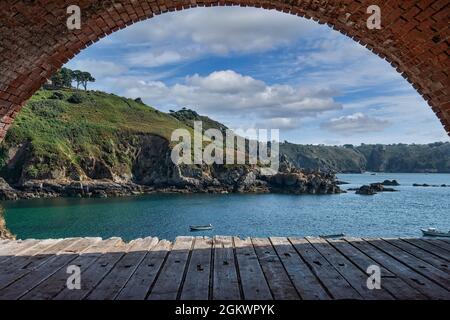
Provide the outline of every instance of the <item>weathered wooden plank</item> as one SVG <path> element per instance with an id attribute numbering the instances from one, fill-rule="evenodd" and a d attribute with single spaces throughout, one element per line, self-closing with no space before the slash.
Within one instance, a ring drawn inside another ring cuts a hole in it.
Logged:
<path id="1" fill-rule="evenodd" d="M 34 246 L 26 250 L 19 256 L 17 256 L 3 263 L 0 267 L 2 271 L 0 274 L 0 289 L 4 288 L 13 282 L 28 274 L 32 270 L 38 267 L 54 257 L 52 256 L 78 240 L 72 239 L 65 239 L 63 240 L 45 240 L 41 241 Z"/>
<path id="2" fill-rule="evenodd" d="M 68 238 L 64 239 L 55 240 L 55 244 L 48 246 L 42 250 L 37 252 L 31 260 L 24 268 L 29 269 L 33 269 L 37 268 L 48 261 L 54 255 L 66 249 L 70 245 L 78 241 L 81 238 Z M 31 251 L 40 245 L 39 244 L 31 248 Z"/>
<path id="3" fill-rule="evenodd" d="M 339 273 L 306 239 L 298 238 L 288 238 L 298 253 L 306 262 L 313 271 L 315 275 L 319 278 L 321 282 L 334 299 L 361 299 L 361 296 Z"/>
<path id="4" fill-rule="evenodd" d="M 0 255 L 7 254 L 15 254 L 10 248 L 14 246 L 18 247 L 20 245 L 27 241 L 32 241 L 30 240 L 23 241 L 21 240 L 0 240 L 2 241 L 0 244 Z"/>
<path id="5" fill-rule="evenodd" d="M 80 300 L 85 298 L 110 271 L 126 252 L 127 248 L 127 245 L 123 243 L 121 239 L 117 239 L 118 241 L 112 246 L 108 246 L 108 251 L 101 255 L 94 263 L 90 264 L 86 270 L 82 270 L 81 281 L 81 288 L 76 290 L 71 290 L 66 287 L 53 298 L 56 300 Z"/>
<path id="6" fill-rule="evenodd" d="M 69 275 L 67 272 L 67 265 L 59 270 L 22 297 L 23 300 L 50 300 L 63 290 L 66 288 L 67 282 Z M 109 250 L 107 249 L 114 247 L 121 239 L 115 238 L 104 240 L 93 238 L 90 246 L 82 252 L 80 252 L 78 257 L 74 260 L 70 262 L 70 265 L 74 265 L 79 267 L 82 273 L 103 254 Z"/>
<path id="7" fill-rule="evenodd" d="M 273 296 L 275 300 L 298 300 L 300 297 L 290 279 L 269 239 L 267 238 L 252 238 L 252 242 L 257 256 Z"/>
<path id="8" fill-rule="evenodd" d="M 437 245 L 438 245 L 447 250 L 450 251 L 450 241 L 446 239 L 435 239 L 431 241 Z"/>
<path id="9" fill-rule="evenodd" d="M 297 291 L 303 300 L 329 300 L 330 296 L 323 287 L 318 279 L 307 265 L 302 259 L 287 238 L 275 237 L 271 237 L 270 239 L 274 248 L 277 253 Z"/>
<path id="10" fill-rule="evenodd" d="M 129 280 L 116 298 L 118 300 L 144 300 L 152 287 L 164 262 L 164 261 L 172 246 L 171 242 L 164 240 L 160 240 L 157 245 L 150 250 Z"/>
<path id="11" fill-rule="evenodd" d="M 364 253 L 344 240 L 340 239 L 328 239 L 328 242 L 340 252 L 344 255 L 363 271 L 367 272 L 369 266 L 376 265 L 380 267 L 381 275 L 381 286 L 391 293 L 396 298 L 402 300 L 423 300 L 427 298 L 418 291 L 409 285 L 400 278 L 372 259 Z"/>
<path id="12" fill-rule="evenodd" d="M 344 298 L 387 299 L 379 291 L 373 296 L 362 291 L 367 279 L 366 270 L 369 265 L 380 265 L 382 274 L 382 288 L 398 299 L 450 299 L 450 293 L 448 263 L 450 254 L 443 240 L 405 239 L 372 239 L 365 241 L 361 239 L 329 240 L 311 238 L 303 239 L 293 239 L 279 238 L 244 240 L 228 237 L 217 237 L 213 242 L 213 251 L 210 239 L 199 238 L 193 243 L 181 245 L 169 254 L 172 244 L 167 241 L 160 241 L 154 248 L 146 247 L 138 239 L 125 246 L 118 238 L 99 242 L 94 244 L 85 238 L 46 240 L 9 241 L 0 245 L 0 257 L 7 247 L 11 249 L 7 259 L 0 261 L 0 284 L 4 284 L 0 292 L 0 299 L 104 299 L 143 299 L 147 298 L 166 299 L 160 296 L 168 295 L 175 299 L 241 299 L 285 299 L 286 292 L 275 294 L 285 289 L 307 299 Z M 66 285 L 67 278 L 66 267 L 73 264 L 80 266 L 82 270 L 82 290 L 67 290 Z M 348 290 L 347 285 L 355 292 L 341 293 Z"/>
<path id="13" fill-rule="evenodd" d="M 392 256 L 396 259 L 407 265 L 417 272 L 419 273 L 445 288 L 450 288 L 450 278 L 448 274 L 440 270 L 432 265 L 397 247 L 391 244 L 384 240 L 380 239 L 373 239 L 370 243 L 380 249 L 384 251 Z"/>
<path id="14" fill-rule="evenodd" d="M 106 276 L 101 281 L 96 287 L 85 299 L 90 300 L 113 300 L 124 286 L 142 261 L 149 250 L 158 243 L 158 239 L 149 237 L 149 238 L 133 240 L 129 245 L 127 252 Z"/>
<path id="15" fill-rule="evenodd" d="M 0 269 L 5 272 L 10 269 L 15 269 L 13 270 L 21 269 L 27 266 L 31 262 L 35 261 L 39 261 L 47 256 L 47 251 L 51 247 L 61 242 L 63 239 L 54 240 L 56 239 L 40 240 L 35 244 L 27 247 L 22 250 L 17 254 L 13 256 L 14 260 L 13 262 L 8 260 L 3 261 L 0 265 Z M 42 255 L 37 255 L 42 252 Z"/>
<path id="16" fill-rule="evenodd" d="M 214 254 L 213 279 L 212 296 L 213 300 L 240 300 L 241 298 L 235 259 L 234 254 L 232 239 L 231 237 L 217 236 L 213 238 Z"/>
<path id="17" fill-rule="evenodd" d="M 47 262 L 32 270 L 26 275 L 0 291 L 0 299 L 9 300 L 17 300 L 56 272 L 68 263 L 73 260 L 78 256 L 78 252 L 82 251 L 92 243 L 92 239 L 83 238 L 70 243 L 67 247 L 56 254 L 50 259 Z"/>
<path id="18" fill-rule="evenodd" d="M 320 238 L 306 237 L 309 242 L 347 281 L 365 300 L 391 300 L 393 299 L 392 295 L 383 288 L 376 290 L 372 290 L 368 288 L 367 283 L 368 275 L 359 269 L 348 259 L 343 255 L 342 255 L 324 239 Z"/>
<path id="19" fill-rule="evenodd" d="M 181 300 L 208 300 L 209 294 L 211 271 L 212 245 L 213 242 L 211 238 L 196 237 L 194 241 L 194 246 L 191 255 L 191 257 L 183 286 L 181 290 Z"/>
<path id="20" fill-rule="evenodd" d="M 408 253 L 432 265 L 437 268 L 446 273 L 450 273 L 449 263 L 443 259 L 431 254 L 428 252 L 420 248 L 399 239 L 387 239 L 386 241 L 391 244 Z"/>
<path id="21" fill-rule="evenodd" d="M 345 238 L 349 243 L 363 252 L 375 261 L 381 266 L 382 265 L 398 276 L 412 287 L 416 289 L 427 297 L 433 299 L 448 299 L 449 295 L 447 291 L 432 281 L 423 276 L 383 251 L 372 245 L 370 243 L 358 238 Z"/>
<path id="22" fill-rule="evenodd" d="M 450 248 L 447 247 L 445 243 L 442 243 L 442 242 L 435 239 L 423 238 L 421 238 L 421 240 L 430 244 L 434 246 L 436 246 L 448 252 L 450 252 Z"/>
<path id="23" fill-rule="evenodd" d="M 402 240 L 407 242 L 428 252 L 448 262 L 450 261 L 450 251 L 448 251 L 432 244 L 421 239 L 404 238 Z"/>
<path id="24" fill-rule="evenodd" d="M 238 268 L 243 295 L 243 299 L 250 300 L 269 300 L 273 299 L 266 279 L 260 265 L 250 238 L 247 238 L 243 240 L 237 237 L 233 238 L 234 243 Z"/>
<path id="25" fill-rule="evenodd" d="M 173 300 L 177 299 L 180 287 L 181 287 L 184 273 L 188 260 L 193 241 L 193 237 L 178 237 L 175 242 L 173 247 L 167 258 L 166 262 L 162 268 L 161 272 L 157 279 L 155 284 L 148 297 L 149 300 Z"/>
<path id="26" fill-rule="evenodd" d="M 11 241 L 6 244 L 5 245 L 0 247 L 0 265 L 17 255 L 19 255 L 24 251 L 29 249 L 40 241 L 38 240 L 30 239 L 32 240 L 16 241 Z"/>

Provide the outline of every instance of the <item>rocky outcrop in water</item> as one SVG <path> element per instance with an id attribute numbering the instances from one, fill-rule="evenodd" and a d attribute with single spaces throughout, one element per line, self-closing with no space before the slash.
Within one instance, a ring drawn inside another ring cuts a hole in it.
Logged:
<path id="1" fill-rule="evenodd" d="M 437 185 L 432 185 L 424 183 L 422 184 L 415 183 L 414 182 L 413 187 L 450 187 L 450 185 L 445 184 Z"/>
<path id="2" fill-rule="evenodd" d="M 307 173 L 299 170 L 287 173 L 278 173 L 267 178 L 267 179 L 271 192 L 279 193 L 300 194 L 330 194 L 341 193 L 342 191 L 338 186 L 334 175 L 330 174 L 317 172 L 313 173 Z"/>
<path id="3" fill-rule="evenodd" d="M 383 184 L 379 183 L 374 183 L 369 185 L 364 185 L 359 188 L 355 189 L 349 189 L 349 191 L 356 191 L 356 194 L 367 195 L 374 195 L 380 192 L 394 192 L 398 191 L 392 188 L 386 188 Z"/>
<path id="4" fill-rule="evenodd" d="M 381 184 L 381 185 L 386 186 L 398 186 L 400 185 L 397 180 L 384 180 Z"/>

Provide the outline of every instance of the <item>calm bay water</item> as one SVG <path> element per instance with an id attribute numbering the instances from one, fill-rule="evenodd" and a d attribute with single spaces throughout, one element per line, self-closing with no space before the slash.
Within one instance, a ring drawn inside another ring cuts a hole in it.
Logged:
<path id="1" fill-rule="evenodd" d="M 110 199 L 65 199 L 33 200 L 1 203 L 5 209 L 7 226 L 19 238 L 55 238 L 81 236 L 121 237 L 126 240 L 147 236 L 156 236 L 162 239 L 172 240 L 179 235 L 197 235 L 278 236 L 300 236 L 342 233 L 351 236 L 421 236 L 420 227 L 435 227 L 446 230 L 450 230 L 450 188 L 434 188 L 412 187 L 412 183 L 443 184 L 450 185 L 450 174 L 378 174 L 374 176 L 369 174 L 341 174 L 338 179 L 352 183 L 341 187 L 345 189 L 388 179 L 396 179 L 403 185 L 396 187 L 400 192 L 378 194 L 374 196 L 357 195 L 353 192 L 337 195 L 304 195 L 300 196 L 269 194 L 257 195 L 239 194 L 223 195 L 196 194 L 190 195 L 155 195 Z M 190 224 L 214 224 L 214 231 L 190 233 L 189 228 Z"/>

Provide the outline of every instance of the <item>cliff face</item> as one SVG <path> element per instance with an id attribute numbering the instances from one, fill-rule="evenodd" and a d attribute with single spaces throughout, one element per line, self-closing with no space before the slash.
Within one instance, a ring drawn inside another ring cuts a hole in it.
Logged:
<path id="1" fill-rule="evenodd" d="M 423 145 L 417 145 L 395 144 L 391 145 L 331 146 L 303 145 L 299 145 L 288 143 L 284 143 L 280 145 L 280 152 L 285 155 L 298 167 L 310 169 L 319 169 L 325 171 L 330 171 L 346 173 L 360 173 L 366 171 L 378 172 L 419 173 L 450 173 L 450 143 L 434 143 Z"/>
<path id="2" fill-rule="evenodd" d="M 350 173 L 360 173 L 365 171 L 365 165 L 366 161 L 364 156 L 357 151 L 349 148 L 328 146 L 296 145 L 298 144 L 284 143 L 280 145 L 280 153 L 284 154 L 296 167 L 310 169 L 319 169 L 323 171 L 341 172 Z"/>
<path id="3" fill-rule="evenodd" d="M 155 192 L 214 193 L 267 193 L 271 192 L 297 194 L 329 194 L 341 192 L 334 175 L 317 172 L 305 172 L 294 168 L 291 164 L 282 166 L 282 172 L 267 175 L 265 170 L 256 166 L 244 165 L 175 165 L 171 159 L 171 148 L 168 140 L 158 136 L 147 134 L 131 137 L 121 142 L 117 149 L 109 150 L 117 156 L 123 157 L 127 155 L 131 160 L 129 164 L 111 165 L 103 158 L 96 158 L 92 157 L 78 159 L 82 165 L 74 167 L 72 163 L 59 161 L 49 164 L 53 168 L 32 177 L 28 177 L 27 165 L 37 166 L 41 162 L 30 154 L 23 153 L 21 157 L 31 156 L 22 163 L 27 164 L 17 177 L 21 177 L 11 185 L 0 177 L 0 199 L 7 200 L 26 199 L 42 197 L 104 197 L 130 195 Z M 11 159 L 5 166 L 13 166 Z"/>
<path id="4" fill-rule="evenodd" d="M 98 197 L 117 196 L 161 191 L 170 192 L 274 192 L 280 189 L 280 184 L 275 188 L 272 180 L 266 177 L 263 171 L 256 166 L 244 165 L 175 165 L 171 159 L 172 145 L 169 140 L 173 130 L 183 128 L 193 133 L 192 120 L 206 120 L 206 127 L 218 125 L 213 120 L 204 118 L 188 110 L 170 114 L 160 112 L 139 102 L 99 92 L 44 91 L 37 93 L 19 115 L 9 132 L 0 150 L 0 175 L 5 179 L 0 181 L 0 199 L 70 196 L 85 197 Z M 318 183 L 312 184 L 307 179 L 302 182 L 308 184 L 309 188 L 303 188 L 303 183 L 287 188 L 286 192 L 297 193 L 328 193 L 339 188 L 332 187 L 323 192 Z M 323 183 L 335 185 L 335 181 L 326 176 Z M 70 99 L 75 93 L 78 99 Z"/>

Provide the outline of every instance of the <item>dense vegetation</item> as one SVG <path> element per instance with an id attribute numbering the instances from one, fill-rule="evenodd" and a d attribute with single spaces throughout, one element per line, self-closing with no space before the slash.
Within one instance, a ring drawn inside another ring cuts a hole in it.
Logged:
<path id="1" fill-rule="evenodd" d="M 450 173 L 450 143 L 437 142 L 429 144 L 421 145 L 411 144 L 413 145 L 401 144 L 383 145 L 379 144 L 371 145 L 363 144 L 359 146 L 348 145 L 342 146 L 332 146 L 298 145 L 289 143 L 285 143 L 280 146 L 280 151 L 286 155 L 295 165 L 305 168 L 319 168 L 325 170 L 331 170 L 339 172 L 361 172 L 365 171 L 382 172 L 435 172 Z"/>
<path id="2" fill-rule="evenodd" d="M 50 80 L 51 84 L 47 85 L 56 89 L 68 88 L 72 88 L 72 85 L 75 81 L 76 87 L 78 90 L 81 84 L 86 92 L 88 83 L 89 82 L 95 82 L 95 79 L 89 72 L 77 70 L 73 70 L 66 68 L 62 68 L 53 75 Z"/>
<path id="3" fill-rule="evenodd" d="M 0 175 L 10 181 L 15 182 L 21 177 L 30 178 L 44 178 L 58 168 L 69 168 L 75 175 L 86 167 L 86 162 L 92 160 L 100 160 L 110 167 L 117 166 L 129 166 L 134 156 L 128 145 L 132 143 L 142 135 L 152 134 L 169 140 L 173 130 L 182 127 L 191 130 L 188 126 L 171 116 L 134 100 L 100 92 L 67 89 L 63 90 L 41 90 L 36 93 L 18 115 L 0 148 Z"/>
<path id="4" fill-rule="evenodd" d="M 228 129 L 225 125 L 210 118 L 205 116 L 200 115 L 196 112 L 192 110 L 185 108 L 180 109 L 182 110 L 176 111 L 170 110 L 170 115 L 185 123 L 189 126 L 193 128 L 194 126 L 194 122 L 198 121 L 202 121 L 202 127 L 204 131 L 212 128 L 215 129 L 219 129 L 223 134 Z"/>
<path id="5" fill-rule="evenodd" d="M 192 132 L 193 121 L 202 121 L 204 130 L 211 128 L 227 129 L 225 125 L 187 109 L 165 113 L 144 104 L 140 99 L 134 100 L 96 91 L 83 91 L 71 89 L 40 90 L 31 99 L 19 114 L 0 147 L 0 176 L 14 184 L 33 179 L 48 179 L 62 177 L 69 177 L 76 180 L 83 176 L 95 179 L 108 178 L 112 175 L 126 178 L 133 174 L 132 166 L 143 143 L 148 143 L 148 135 L 157 136 L 169 140 L 174 129 L 185 128 Z M 380 171 L 397 172 L 450 172 L 450 143 L 435 143 L 427 145 L 410 145 L 398 144 L 394 145 L 328 146 L 298 145 L 286 142 L 280 145 L 280 151 L 298 167 L 344 172 Z"/>

